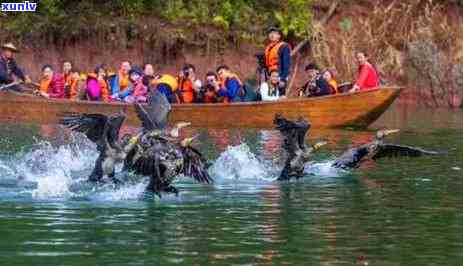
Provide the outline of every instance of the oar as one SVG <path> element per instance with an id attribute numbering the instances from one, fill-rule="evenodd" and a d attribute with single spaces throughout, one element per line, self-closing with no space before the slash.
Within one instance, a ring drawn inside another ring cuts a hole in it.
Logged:
<path id="1" fill-rule="evenodd" d="M 0 87 L 0 91 L 1 91 L 8 88 L 13 87 L 22 83 L 22 81 L 14 81 L 16 82 L 12 82 L 12 83 L 1 86 Z"/>

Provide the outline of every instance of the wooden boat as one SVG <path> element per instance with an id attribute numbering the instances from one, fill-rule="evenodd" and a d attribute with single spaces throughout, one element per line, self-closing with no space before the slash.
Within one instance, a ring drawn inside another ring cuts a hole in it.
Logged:
<path id="1" fill-rule="evenodd" d="M 395 87 L 384 87 L 373 91 L 341 94 L 312 98 L 303 98 L 285 99 L 273 102 L 254 102 L 223 104 L 174 104 L 169 122 L 190 121 L 194 127 L 215 128 L 231 128 L 235 127 L 254 128 L 271 128 L 274 115 L 279 113 L 290 119 L 295 119 L 301 116 L 309 120 L 314 128 L 331 128 L 346 127 L 365 128 L 379 118 L 384 111 L 391 105 L 401 92 L 401 88 Z M 140 125 L 133 108 L 134 106 L 122 103 L 110 103 L 79 101 L 72 101 L 64 99 L 47 99 L 31 95 L 8 91 L 0 92 L 0 121 L 7 122 L 18 122 L 48 124 L 56 123 L 58 119 L 57 114 L 64 112 L 79 112 L 112 114 L 124 110 L 128 115 L 128 124 L 136 126 Z"/>

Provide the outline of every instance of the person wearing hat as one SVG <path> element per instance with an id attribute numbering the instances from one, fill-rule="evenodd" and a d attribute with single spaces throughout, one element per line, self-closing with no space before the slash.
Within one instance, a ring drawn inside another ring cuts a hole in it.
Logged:
<path id="1" fill-rule="evenodd" d="M 21 80 L 25 82 L 30 82 L 30 79 L 24 75 L 23 71 L 18 66 L 14 58 L 14 54 L 19 52 L 17 48 L 11 43 L 6 43 L 1 46 L 0 65 L 0 85 L 10 84 L 15 81 L 15 78 Z"/>
<path id="2" fill-rule="evenodd" d="M 289 44 L 283 41 L 282 38 L 283 36 L 282 31 L 274 27 L 272 27 L 267 31 L 269 43 L 265 49 L 264 55 L 265 59 L 265 63 L 267 70 L 268 77 L 271 71 L 278 71 L 280 79 L 279 83 L 279 87 L 284 91 L 287 85 L 288 79 L 291 63 L 291 50 Z"/>
<path id="3" fill-rule="evenodd" d="M 308 75 L 308 80 L 302 88 L 300 92 L 300 96 L 313 97 L 322 96 L 331 94 L 331 90 L 329 85 L 327 81 L 323 78 L 319 71 L 319 67 L 314 63 L 309 63 L 305 68 Z"/>

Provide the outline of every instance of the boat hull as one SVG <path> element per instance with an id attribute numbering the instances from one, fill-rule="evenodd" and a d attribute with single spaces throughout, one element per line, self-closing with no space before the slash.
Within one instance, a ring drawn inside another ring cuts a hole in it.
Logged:
<path id="1" fill-rule="evenodd" d="M 174 104 L 170 115 L 169 122 L 190 121 L 194 127 L 213 128 L 271 128 L 274 115 L 281 114 L 290 119 L 295 119 L 301 116 L 309 120 L 314 128 L 333 128 L 346 127 L 365 128 L 380 117 L 400 94 L 401 88 L 389 87 L 371 91 L 333 95 L 314 98 L 301 98 L 289 99 L 273 102 L 255 102 L 224 104 Z M 58 121 L 58 114 L 65 112 L 76 112 L 113 114 L 122 110 L 128 114 L 128 125 L 140 126 L 133 106 L 121 103 L 105 103 L 97 102 L 60 100 L 46 99 L 30 95 L 11 92 L 0 92 L 0 122 L 14 122 L 52 124 Z"/>

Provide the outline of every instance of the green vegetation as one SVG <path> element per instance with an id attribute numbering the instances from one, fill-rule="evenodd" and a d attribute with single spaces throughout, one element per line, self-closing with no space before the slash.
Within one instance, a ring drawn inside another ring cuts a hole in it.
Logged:
<path id="1" fill-rule="evenodd" d="M 61 0 L 42 0 L 38 5 L 38 13 L 9 13 L 0 18 L 0 24 L 3 37 L 15 38 L 23 41 L 41 39 L 46 38 L 57 43 L 69 41 L 76 38 L 89 37 L 96 32 L 99 36 L 116 32 L 124 32 L 129 31 L 140 32 L 147 28 L 146 24 L 150 25 L 154 23 L 162 24 L 165 29 L 169 29 L 174 32 L 184 32 L 207 28 L 222 33 L 224 38 L 231 35 L 239 39 L 258 39 L 269 25 L 280 25 L 285 33 L 291 38 L 305 38 L 310 32 L 312 0 L 291 0 L 287 1 L 271 0 L 171 0 L 126 0 L 104 1 L 91 0 L 85 1 Z"/>

